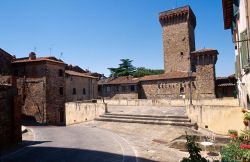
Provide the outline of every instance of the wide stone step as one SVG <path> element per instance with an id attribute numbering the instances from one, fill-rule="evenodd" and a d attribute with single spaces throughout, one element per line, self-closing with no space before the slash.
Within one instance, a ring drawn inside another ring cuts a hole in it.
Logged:
<path id="1" fill-rule="evenodd" d="M 193 125 L 192 123 L 188 122 L 182 122 L 178 121 L 178 122 L 169 121 L 153 120 L 132 119 L 126 119 L 110 118 L 103 117 L 99 117 L 94 120 L 98 121 L 115 122 L 132 123 L 148 124 L 163 125 L 168 125 L 179 126 L 192 127 Z"/>
<path id="2" fill-rule="evenodd" d="M 108 115 L 101 115 L 100 117 L 108 118 L 121 119 L 130 119 L 145 120 L 151 120 L 166 121 L 181 122 L 191 122 L 191 120 L 187 118 L 173 118 L 175 117 L 168 118 L 156 117 L 152 117 L 136 116 L 128 116 L 124 115 L 126 116 L 118 115 L 110 114 Z"/>
<path id="3" fill-rule="evenodd" d="M 123 114 L 119 113 L 121 114 L 117 113 L 107 113 L 104 115 L 117 116 L 121 116 L 136 117 L 142 117 L 157 118 L 177 118 L 184 119 L 188 119 L 188 116 L 184 116 L 183 114 L 183 116 L 167 115 L 154 115 L 138 114 Z"/>

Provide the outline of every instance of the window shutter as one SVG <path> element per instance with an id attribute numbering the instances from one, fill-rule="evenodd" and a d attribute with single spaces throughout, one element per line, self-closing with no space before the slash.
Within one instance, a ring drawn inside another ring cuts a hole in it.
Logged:
<path id="1" fill-rule="evenodd" d="M 241 38 L 241 46 L 240 50 L 241 54 L 241 59 L 242 69 L 247 66 L 248 66 L 248 43 L 247 32 L 245 31 L 240 34 Z"/>

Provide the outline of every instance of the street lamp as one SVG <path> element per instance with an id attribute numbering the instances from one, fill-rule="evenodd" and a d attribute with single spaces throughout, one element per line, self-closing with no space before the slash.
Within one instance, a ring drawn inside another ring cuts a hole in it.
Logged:
<path id="1" fill-rule="evenodd" d="M 189 97 L 190 105 L 192 105 L 192 72 L 191 67 L 188 73 L 189 81 L 189 94 L 190 92 Z"/>
<path id="2" fill-rule="evenodd" d="M 103 87 L 105 79 L 104 75 L 103 73 L 100 79 L 101 79 L 102 95 L 101 93 L 102 96 L 102 100 L 104 104 L 105 103 L 104 100 L 104 87 L 103 89 L 104 85 Z"/>

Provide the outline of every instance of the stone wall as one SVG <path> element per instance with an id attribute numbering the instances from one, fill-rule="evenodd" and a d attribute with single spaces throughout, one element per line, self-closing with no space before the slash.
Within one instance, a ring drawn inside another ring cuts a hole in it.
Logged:
<path id="1" fill-rule="evenodd" d="M 100 115 L 104 114 L 105 113 L 106 105 L 102 103 L 93 103 L 75 102 L 68 102 L 66 103 L 65 104 L 65 109 L 66 121 L 66 125 L 69 125 L 83 122 L 92 120 Z"/>
<path id="2" fill-rule="evenodd" d="M 153 106 L 176 107 L 184 107 L 190 104 L 189 100 L 177 99 L 168 100 L 166 99 L 134 99 L 130 100 L 122 99 L 118 100 L 112 99 L 105 99 L 105 103 L 106 103 L 109 105 L 114 105 L 133 106 Z M 239 107 L 239 103 L 237 99 L 227 98 L 223 99 L 216 99 L 198 100 L 192 100 L 193 105 L 209 105 L 226 106 L 228 105 L 237 107 L 238 105 Z M 102 100 L 97 100 L 98 103 L 102 103 Z"/>
<path id="3" fill-rule="evenodd" d="M 163 36 L 164 56 L 164 67 L 166 74 L 167 72 L 176 71 L 189 71 L 191 65 L 190 56 L 190 52 L 194 50 L 196 50 L 195 49 L 194 28 L 188 23 L 190 22 L 184 21 L 186 22 L 182 22 L 163 26 Z"/>
<path id="4" fill-rule="evenodd" d="M 143 99 L 160 99 L 164 98 L 171 99 L 188 99 L 190 95 L 189 80 L 188 78 L 184 78 L 180 79 L 165 80 L 151 81 L 145 81 L 141 82 L 140 98 Z M 191 86 L 192 86 L 192 97 L 195 98 L 196 98 L 196 83 L 193 79 Z"/>
<path id="5" fill-rule="evenodd" d="M 192 122 L 196 122 L 200 128 L 204 128 L 205 130 L 205 127 L 210 130 L 216 133 L 226 135 L 229 129 L 233 129 L 239 131 L 239 132 L 245 128 L 243 122 L 243 114 L 241 111 L 241 107 L 234 106 L 230 106 L 206 105 L 201 105 L 199 106 L 187 106 L 187 114 L 191 120 Z"/>
<path id="6" fill-rule="evenodd" d="M 17 94 L 16 89 L 10 86 L 4 85 L 0 85 L 0 150 L 11 145 L 16 143 L 21 142 L 22 138 L 21 131 L 21 101 L 19 97 L 17 97 Z"/>
<path id="7" fill-rule="evenodd" d="M 12 70 L 11 67 L 12 67 L 11 62 L 13 58 L 11 55 L 1 49 L 0 50 L 0 68 L 1 66 L 0 72 L 0 76 L 3 75 L 1 76 L 11 75 Z"/>
<path id="8" fill-rule="evenodd" d="M 196 77 L 197 87 L 198 99 L 207 98 L 215 98 L 215 71 L 214 64 L 211 64 L 207 65 L 197 65 L 196 68 Z"/>
<path id="9" fill-rule="evenodd" d="M 118 93 L 113 96 L 112 99 L 129 99 L 127 100 L 134 99 L 138 99 L 138 93 L 134 93 L 133 92 L 129 93 Z"/>
<path id="10" fill-rule="evenodd" d="M 45 88 L 46 82 L 46 78 L 44 77 L 40 77 L 42 78 L 18 78 L 17 81 L 17 86 L 19 95 L 22 96 L 23 103 L 22 110 L 22 114 L 28 117 L 33 117 L 37 122 L 44 123 L 46 122 L 46 92 Z"/>

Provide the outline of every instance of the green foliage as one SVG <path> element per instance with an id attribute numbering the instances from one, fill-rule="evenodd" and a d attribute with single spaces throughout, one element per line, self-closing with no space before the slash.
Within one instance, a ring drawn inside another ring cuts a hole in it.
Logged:
<path id="1" fill-rule="evenodd" d="M 231 140 L 230 143 L 224 146 L 221 151 L 222 161 L 223 162 L 241 162 L 241 158 L 243 155 L 243 153 L 241 149 L 240 148 L 241 141 L 237 139 L 233 140 Z"/>
<path id="2" fill-rule="evenodd" d="M 136 69 L 133 75 L 135 77 L 142 77 L 148 75 L 152 75 L 163 74 L 164 72 L 164 70 L 160 70 L 148 69 L 144 67 L 140 67 L 136 68 Z"/>
<path id="3" fill-rule="evenodd" d="M 114 77 L 127 76 L 132 75 L 130 76 L 138 77 L 142 77 L 148 75 L 152 75 L 163 74 L 164 72 L 164 70 L 160 70 L 148 69 L 144 67 L 135 68 L 132 64 L 132 60 L 128 59 L 120 59 L 121 63 L 120 63 L 118 68 L 107 68 L 109 69 L 111 73 L 110 77 Z"/>
<path id="4" fill-rule="evenodd" d="M 196 136 L 195 138 L 195 136 L 190 136 L 186 135 L 187 143 L 186 142 L 186 147 L 188 151 L 190 156 L 187 158 L 182 158 L 184 159 L 180 162 L 209 162 L 204 158 L 200 155 L 200 153 L 201 149 L 195 141 Z"/>
<path id="5" fill-rule="evenodd" d="M 239 131 L 234 130 L 228 130 L 228 134 L 236 134 L 237 136 L 238 132 Z"/>
<path id="6" fill-rule="evenodd" d="M 250 135 L 250 131 L 248 130 L 244 130 L 240 135 L 240 137 L 236 138 L 230 140 L 229 144 L 226 145 L 222 148 L 221 153 L 222 158 L 222 162 L 242 162 L 244 158 L 247 161 L 245 162 L 250 162 L 250 149 L 244 148 L 243 148 L 244 146 L 242 145 L 248 145 L 250 144 L 249 140 Z"/>
<path id="7" fill-rule="evenodd" d="M 134 74 L 135 68 L 132 64 L 132 60 L 128 59 L 121 59 L 120 61 L 123 63 L 120 63 L 118 68 L 107 68 L 110 70 L 111 74 L 110 76 L 113 77 L 127 76 L 132 75 Z"/>
<path id="8" fill-rule="evenodd" d="M 250 112 L 246 112 L 244 115 L 244 119 L 249 120 L 250 120 Z"/>

